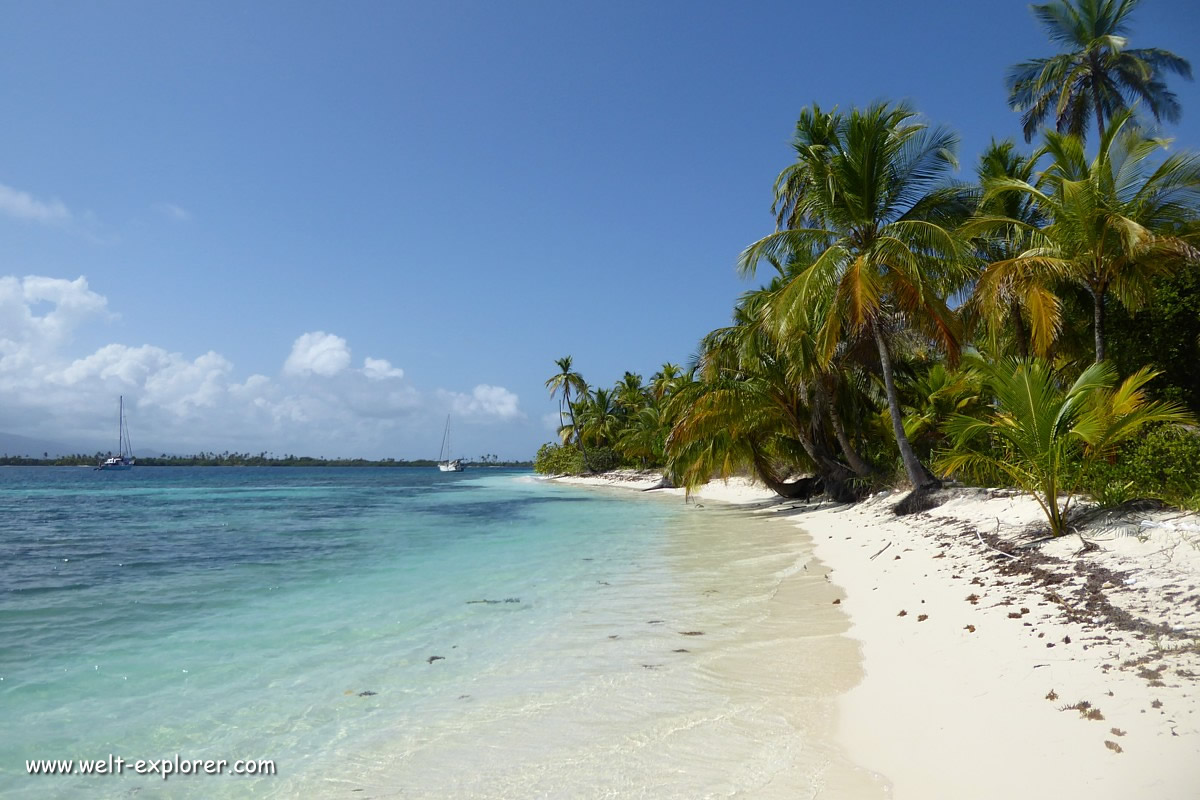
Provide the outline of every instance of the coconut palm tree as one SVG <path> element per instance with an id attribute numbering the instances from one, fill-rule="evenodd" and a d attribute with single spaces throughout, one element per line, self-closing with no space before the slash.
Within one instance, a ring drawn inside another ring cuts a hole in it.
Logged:
<path id="1" fill-rule="evenodd" d="M 1192 423 L 1192 417 L 1176 404 L 1150 401 L 1142 388 L 1158 373 L 1143 368 L 1114 389 L 1116 370 L 1109 364 L 1099 363 L 1089 366 L 1069 388 L 1062 389 L 1051 367 L 1041 359 L 1007 359 L 999 363 L 980 360 L 976 364 L 995 396 L 994 409 L 984 418 L 956 414 L 945 426 L 954 446 L 936 461 L 946 475 L 1001 473 L 1034 496 L 1044 512 L 1054 536 L 1067 532 L 1069 511 L 1075 496 L 1078 468 L 1112 455 L 1118 445 L 1136 435 L 1147 423 Z"/>
<path id="2" fill-rule="evenodd" d="M 580 373 L 573 371 L 573 359 L 569 355 L 554 361 L 560 371 L 546 381 L 545 385 L 549 389 L 551 398 L 561 391 L 560 404 L 560 430 L 565 429 L 566 425 L 565 419 L 568 413 L 572 409 L 571 396 L 573 390 L 577 396 L 586 396 L 588 392 L 587 384 Z M 587 461 L 587 454 L 574 413 L 570 412 L 571 426 L 577 446 L 580 450 L 586 467 Z"/>
<path id="3" fill-rule="evenodd" d="M 1060 332 L 1054 322 L 1061 317 L 1060 302 L 1052 288 L 1028 273 L 1020 275 L 1009 274 L 1002 280 L 991 280 L 977 287 L 964 307 L 969 319 L 983 319 L 995 342 L 1011 330 L 1012 343 L 1020 357 L 1028 357 L 1032 351 L 1044 357 Z M 1017 220 L 1021 226 L 989 226 L 985 235 L 975 240 L 983 262 L 990 263 L 1009 260 L 1028 248 L 1029 229 L 1042 227 L 1045 222 L 1032 198 L 1013 192 L 981 198 L 978 216 Z M 1020 154 L 1011 140 L 993 141 L 981 156 L 977 169 L 979 187 L 987 186 L 1002 178 L 1030 183 L 1036 180 L 1035 168 L 1045 151 L 1040 149 L 1028 156 Z"/>
<path id="4" fill-rule="evenodd" d="M 617 404 L 626 415 L 633 415 L 646 401 L 646 393 L 642 383 L 642 378 L 640 374 L 626 371 L 621 379 L 615 386 L 613 391 Z"/>
<path id="5" fill-rule="evenodd" d="M 943 362 L 934 362 L 908 385 L 907 390 L 910 402 L 906 404 L 908 411 L 905 420 L 905 431 L 909 438 L 927 451 L 945 439 L 941 429 L 945 421 L 956 414 L 968 415 L 982 404 L 980 380 L 977 372 L 970 368 L 951 370 Z"/>
<path id="6" fill-rule="evenodd" d="M 654 406 L 646 406 L 639 409 L 627 419 L 627 423 L 617 438 L 617 448 L 625 459 L 641 461 L 643 468 L 662 463 L 666 438 L 669 428 L 665 423 L 661 410 Z"/>
<path id="7" fill-rule="evenodd" d="M 850 482 L 870 476 L 872 469 L 857 454 L 837 419 L 837 381 L 821 370 L 806 366 L 805 334 L 791 328 L 788 337 L 777 336 L 772 322 L 773 298 L 782 285 L 778 279 L 768 287 L 745 294 L 735 309 L 734 325 L 713 331 L 703 339 L 697 366 L 699 380 L 682 383 L 665 405 L 665 418 L 673 423 L 666 447 L 669 472 L 677 484 L 691 487 L 717 474 L 725 476 L 738 469 L 750 469 L 768 486 L 783 496 L 809 496 L 815 480 L 820 479 L 829 495 L 840 500 L 852 500 L 858 491 Z M 799 471 L 812 471 L 817 478 L 788 482 L 788 476 Z"/>
<path id="8" fill-rule="evenodd" d="M 650 394 L 656 402 L 661 402 L 683 383 L 685 376 L 679 365 L 665 361 L 660 370 L 653 375 L 650 380 Z"/>
<path id="9" fill-rule="evenodd" d="M 1111 120 L 1135 101 L 1141 101 L 1157 120 L 1179 121 L 1181 104 L 1164 82 L 1167 72 L 1191 78 L 1190 63 L 1169 51 L 1158 49 L 1128 49 L 1126 37 L 1132 13 L 1142 0 L 1057 0 L 1030 8 L 1052 41 L 1068 51 L 1048 58 L 1039 58 L 1014 65 L 1007 78 L 1010 106 L 1020 113 L 1026 143 L 1052 113 L 1056 130 L 1085 138 L 1090 117 L 1094 117 L 1099 135 L 1103 135 L 1106 119 Z"/>
<path id="10" fill-rule="evenodd" d="M 909 106 L 880 103 L 845 115 L 813 107 L 801 113 L 793 143 L 798 159 L 776 181 L 776 210 L 783 228 L 753 244 L 742 253 L 737 266 L 743 274 L 752 274 L 761 260 L 799 257 L 807 266 L 789 279 L 777 297 L 783 309 L 827 305 L 816 336 L 818 358 L 828 364 L 844 339 L 865 334 L 874 339 L 886 391 L 893 431 L 905 470 L 915 489 L 932 488 L 940 483 L 918 459 L 903 429 L 903 417 L 893 371 L 891 340 L 901 330 L 918 329 L 955 359 L 960 347 L 959 323 L 945 301 L 967 278 L 965 247 L 954 231 L 970 207 L 964 189 L 946 184 L 946 175 L 955 165 L 956 137 L 946 129 L 921 123 Z"/>
<path id="11" fill-rule="evenodd" d="M 598 388 L 592 392 L 582 396 L 577 404 L 578 411 L 576 415 L 580 423 L 580 437 L 595 447 L 612 447 L 619 435 L 623 421 L 620 406 L 616 403 L 616 391 Z"/>
<path id="12" fill-rule="evenodd" d="M 1041 228 L 1028 219 L 984 215 L 964 227 L 974 235 L 1021 230 L 1027 235 L 1028 249 L 1012 257 L 990 264 L 981 276 L 976 289 L 977 294 L 997 293 L 997 286 L 1031 284 L 1045 286 L 1057 281 L 1082 286 L 1093 299 L 1094 361 L 1105 359 L 1105 307 L 1111 296 L 1133 311 L 1143 302 L 1156 276 L 1196 262 L 1197 252 L 1180 234 L 1200 209 L 1200 155 L 1175 153 L 1160 160 L 1153 159 L 1168 144 L 1165 140 L 1148 138 L 1131 124 L 1130 111 L 1119 112 L 1100 140 L 1097 156 L 1089 162 L 1080 137 L 1047 131 L 1044 148 L 1053 161 L 1036 184 L 1014 178 L 997 178 L 985 183 L 990 198 L 1010 194 L 1031 199 L 1048 224 Z M 1061 326 L 1061 306 L 1047 301 L 1039 307 L 1043 330 Z"/>

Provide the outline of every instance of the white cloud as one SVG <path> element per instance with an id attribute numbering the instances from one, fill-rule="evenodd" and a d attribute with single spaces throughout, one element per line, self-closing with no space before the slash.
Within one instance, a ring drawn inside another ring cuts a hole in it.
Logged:
<path id="1" fill-rule="evenodd" d="M 503 387 L 480 384 L 475 387 L 470 395 L 452 392 L 444 393 L 448 396 L 453 414 L 475 419 L 491 418 L 503 420 L 512 420 L 524 417 L 519 408 L 519 397 Z"/>
<path id="2" fill-rule="evenodd" d="M 369 379 L 374 380 L 381 380 L 390 378 L 394 378 L 398 379 L 403 377 L 404 373 L 403 369 L 394 367 L 385 359 L 375 359 L 367 356 L 364 361 L 364 365 L 362 369 L 363 374 Z"/>
<path id="3" fill-rule="evenodd" d="M 422 393 L 405 381 L 404 371 L 384 358 L 367 357 L 359 368 L 351 368 L 350 348 L 344 338 L 318 330 L 298 335 L 279 374 L 237 377 L 234 363 L 212 350 L 194 357 L 150 344 L 101 343 L 80 344 L 106 329 L 92 324 L 114 318 L 105 297 L 91 290 L 86 279 L 0 276 L 0 431 L 55 440 L 84 451 L 109 447 L 118 395 L 123 395 L 135 447 L 187 452 L 232 450 L 336 456 L 397 457 L 432 457 L 436 454 L 446 408 L 472 423 L 472 433 L 459 437 L 463 445 L 498 450 L 492 436 L 513 429 L 511 421 L 522 418 L 516 395 L 502 387 L 479 384 L 469 395 L 445 392 Z"/>
<path id="4" fill-rule="evenodd" d="M 314 374 L 327 377 L 335 375 L 348 367 L 351 362 L 351 354 L 345 339 L 322 331 L 304 333 L 297 338 L 283 368 L 284 374 L 295 375 L 305 375 Z"/>
<path id="5" fill-rule="evenodd" d="M 169 219 L 178 222 L 188 222 L 194 219 L 194 215 L 190 211 L 172 203 L 157 203 L 152 207 L 156 212 Z"/>
<path id="6" fill-rule="evenodd" d="M 134 348 L 118 344 L 111 344 L 103 347 L 87 357 L 75 360 L 63 369 L 49 374 L 46 379 L 52 383 L 67 387 L 86 383 L 93 385 L 101 381 L 114 389 L 127 389 L 142 385 L 150 375 L 170 366 L 173 360 L 179 358 L 159 348 L 146 345 Z"/>
<path id="7" fill-rule="evenodd" d="M 105 298 L 89 289 L 86 279 L 81 277 L 73 281 L 35 276 L 24 277 L 0 276 L 0 375 L 22 370 L 43 371 L 48 357 L 55 349 L 69 342 L 75 329 L 89 320 L 110 317 Z"/>
<path id="8" fill-rule="evenodd" d="M 60 200 L 45 201 L 39 200 L 28 193 L 0 183 L 0 213 L 17 219 L 47 224 L 65 222 L 72 219 L 72 213 Z"/>
<path id="9" fill-rule="evenodd" d="M 229 389 L 228 376 L 232 371 L 234 365 L 217 353 L 210 351 L 190 362 L 175 354 L 162 368 L 147 377 L 143 385 L 143 401 L 165 409 L 178 416 L 185 416 L 191 409 L 203 408 L 207 409 L 214 408 L 223 401 Z"/>

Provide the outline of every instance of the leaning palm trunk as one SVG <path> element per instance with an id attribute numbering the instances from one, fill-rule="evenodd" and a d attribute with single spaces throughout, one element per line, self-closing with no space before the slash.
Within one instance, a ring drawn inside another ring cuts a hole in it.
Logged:
<path id="1" fill-rule="evenodd" d="M 859 493 L 853 483 L 856 478 L 868 477 L 871 473 L 869 466 L 866 473 L 859 473 L 838 459 L 830 444 L 819 412 L 823 406 L 828 407 L 822 400 L 823 394 L 818 390 L 817 394 L 818 400 L 813 409 L 814 414 L 807 427 L 796 422 L 793 434 L 814 464 L 818 478 L 831 498 L 840 502 L 849 502 L 858 499 Z M 773 485 L 771 471 L 761 467 L 756 453 L 756 466 L 765 483 L 780 495 L 786 497 L 801 496 L 786 488 L 781 479 L 775 479 L 779 486 Z M 805 491 L 801 488 L 793 491 Z"/>
<path id="2" fill-rule="evenodd" d="M 575 413 L 571 412 L 571 423 L 576 445 L 580 452 L 585 471 L 591 471 L 589 464 L 587 451 L 582 438 Z M 571 408 L 570 402 L 569 389 L 564 391 L 563 398 L 567 409 Z M 560 407 L 560 419 L 564 412 Z"/>
<path id="3" fill-rule="evenodd" d="M 587 450 L 576 419 L 574 414 L 572 414 L 572 426 L 577 447 L 580 451 L 583 464 L 585 471 L 591 471 Z"/>
<path id="4" fill-rule="evenodd" d="M 787 481 L 776 474 L 775 470 L 757 447 L 751 445 L 755 472 L 761 481 L 779 496 L 789 499 L 802 499 L 806 501 L 825 491 L 830 491 L 830 495 L 836 500 L 842 501 L 838 490 L 830 485 L 828 481 L 820 476 L 803 477 L 793 481 Z M 835 485 L 839 485 L 834 478 Z"/>
<path id="5" fill-rule="evenodd" d="M 872 324 L 872 330 L 878 349 L 894 435 L 907 476 L 915 489 L 924 490 L 940 488 L 941 483 L 919 460 L 904 430 L 902 413 L 895 383 L 891 358 L 887 342 L 878 324 Z"/>
<path id="6" fill-rule="evenodd" d="M 849 466 L 859 478 L 868 478 L 875 474 L 874 468 L 864 460 L 852 443 L 847 433 L 841 416 L 836 407 L 836 398 L 828 397 L 823 384 L 819 390 L 824 401 L 824 405 L 829 417 L 831 428 Z"/>

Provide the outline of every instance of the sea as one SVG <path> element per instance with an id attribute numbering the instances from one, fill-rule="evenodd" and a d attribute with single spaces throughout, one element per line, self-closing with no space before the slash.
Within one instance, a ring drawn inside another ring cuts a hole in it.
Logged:
<path id="1" fill-rule="evenodd" d="M 677 496 L 561 485 L 519 470 L 483 469 L 454 473 L 412 468 L 137 468 L 124 473 L 62 467 L 0 468 L 0 798 L 524 798 L 883 797 L 881 780 L 848 762 L 835 742 L 836 697 L 861 679 L 858 652 L 806 536 L 790 523 Z"/>

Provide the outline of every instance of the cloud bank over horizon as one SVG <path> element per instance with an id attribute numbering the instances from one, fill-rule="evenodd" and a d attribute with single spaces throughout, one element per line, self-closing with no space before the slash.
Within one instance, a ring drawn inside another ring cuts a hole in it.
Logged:
<path id="1" fill-rule="evenodd" d="M 88 325 L 117 318 L 104 296 L 92 290 L 83 276 L 72 280 L 41 276 L 4 276 L 0 278 L 0 432 L 53 439 L 85 451 L 105 446 L 114 425 L 116 397 L 123 394 L 133 428 L 135 449 L 176 452 L 231 451 L 290 453 L 329 457 L 345 456 L 414 458 L 433 457 L 428 442 L 440 439 L 440 417 L 449 412 L 472 426 L 497 426 L 525 420 L 517 395 L 500 386 L 480 384 L 465 392 L 443 389 L 421 390 L 406 381 L 404 370 L 382 357 L 368 355 L 356 363 L 347 339 L 322 330 L 299 332 L 275 375 L 252 374 L 240 378 L 232 361 L 212 350 L 191 358 L 151 344 L 107 343 L 73 356 Z"/>

